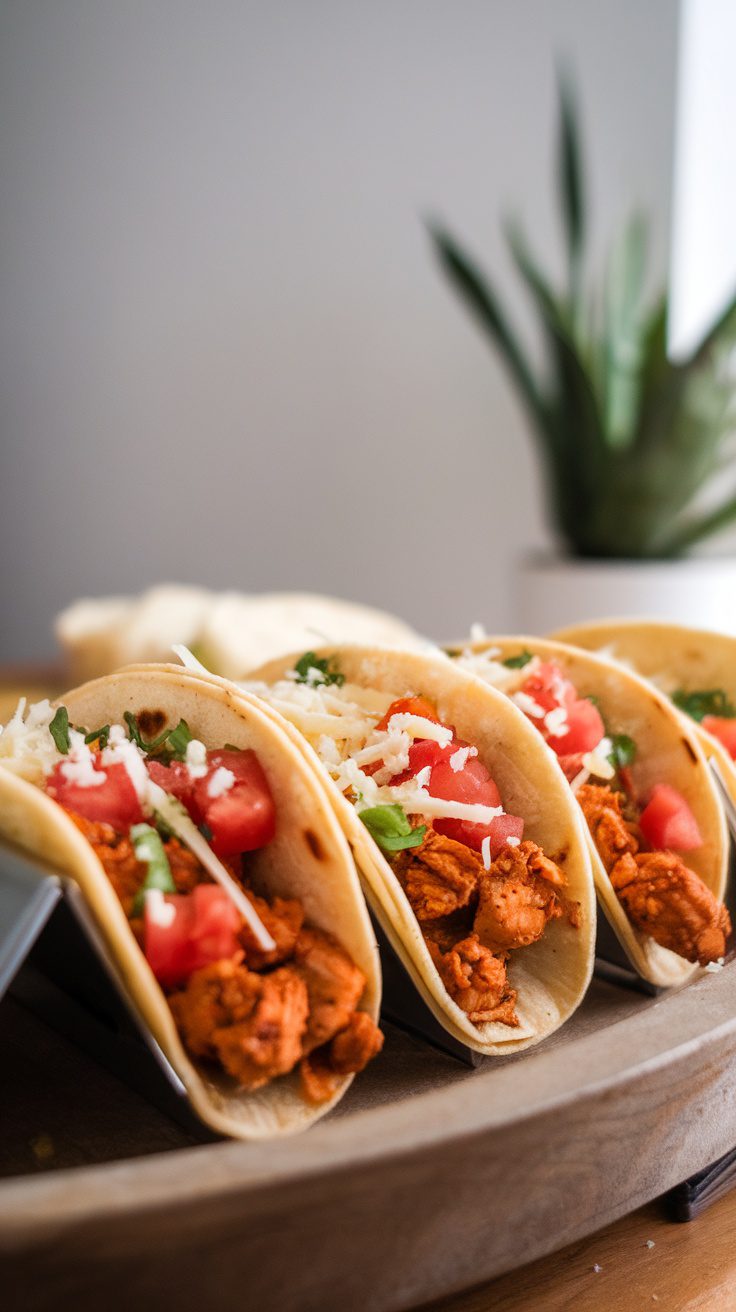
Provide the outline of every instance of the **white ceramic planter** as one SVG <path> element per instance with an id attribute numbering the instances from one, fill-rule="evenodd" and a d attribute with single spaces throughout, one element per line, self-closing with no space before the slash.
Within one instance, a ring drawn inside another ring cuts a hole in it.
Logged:
<path id="1" fill-rule="evenodd" d="M 736 634 L 736 558 L 702 558 L 654 562 L 575 560 L 538 554 L 525 557 L 518 563 L 514 603 L 514 626 L 518 632 L 543 634 L 579 621 L 617 617 L 649 617 Z"/>

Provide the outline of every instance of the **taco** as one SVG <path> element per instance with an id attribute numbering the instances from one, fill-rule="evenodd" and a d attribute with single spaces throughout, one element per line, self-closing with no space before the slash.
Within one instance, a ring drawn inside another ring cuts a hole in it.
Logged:
<path id="1" fill-rule="evenodd" d="M 590 833 L 599 899 L 612 926 L 634 966 L 648 982 L 663 987 L 683 982 L 700 966 L 721 962 L 732 925 L 722 901 L 726 885 L 728 846 L 723 811 L 698 738 L 661 693 L 638 676 L 605 659 L 564 644 L 532 638 L 501 637 L 449 648 L 457 663 L 504 692 L 529 719 L 557 759 L 583 812 Z"/>
<path id="2" fill-rule="evenodd" d="M 293 739 L 329 783 L 334 805 L 351 844 L 370 905 L 422 998 L 448 1033 L 471 1049 L 492 1056 L 506 1055 L 544 1039 L 569 1017 L 584 996 L 593 964 L 595 900 L 584 830 L 562 777 L 522 715 L 506 699 L 452 666 L 443 656 L 353 647 L 335 647 L 275 661 L 255 672 L 246 686 L 294 724 Z"/>
<path id="3" fill-rule="evenodd" d="M 381 988 L 377 948 L 349 849 L 322 787 L 282 729 L 253 699 L 235 698 L 227 689 L 169 668 L 152 666 L 119 673 L 81 686 L 55 705 L 21 706 L 0 734 L 0 836 L 79 884 L 100 928 L 132 1005 L 182 1081 L 196 1114 L 218 1133 L 260 1140 L 300 1130 L 332 1108 L 383 1041 L 376 1024 Z"/>
<path id="4" fill-rule="evenodd" d="M 724 634 L 661 622 L 624 619 L 605 621 L 572 627 L 554 636 L 558 639 L 604 655 L 634 670 L 652 682 L 670 698 L 679 711 L 696 723 L 706 755 L 717 758 L 724 782 L 736 802 L 736 637 Z"/>

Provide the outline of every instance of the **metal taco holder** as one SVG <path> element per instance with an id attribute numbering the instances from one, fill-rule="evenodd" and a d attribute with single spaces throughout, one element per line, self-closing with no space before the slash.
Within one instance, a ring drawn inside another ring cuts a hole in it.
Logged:
<path id="1" fill-rule="evenodd" d="M 6 992 L 87 1053 L 202 1142 L 216 1138 L 191 1111 L 182 1082 L 133 1007 L 117 967 L 77 885 L 70 879 L 46 873 L 15 849 L 0 846 L 0 1000 Z M 482 1058 L 446 1033 L 416 992 L 406 972 L 377 926 L 384 968 L 384 1017 L 466 1065 L 477 1068 Z"/>
<path id="2" fill-rule="evenodd" d="M 45 873 L 19 852 L 6 847 L 0 848 L 0 999 L 6 992 L 90 1055 L 203 1143 L 216 1138 L 191 1111 L 183 1084 L 130 1003 L 125 986 L 77 886 L 69 879 Z"/>

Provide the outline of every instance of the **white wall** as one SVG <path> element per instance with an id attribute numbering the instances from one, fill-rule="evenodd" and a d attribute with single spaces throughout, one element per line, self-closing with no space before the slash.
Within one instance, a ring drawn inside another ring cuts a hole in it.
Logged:
<path id="1" fill-rule="evenodd" d="M 474 618 L 499 627 L 508 621 L 509 567 L 519 546 L 544 540 L 535 472 L 523 420 L 504 375 L 433 267 L 419 216 L 439 212 L 486 258 L 517 309 L 524 309 L 497 232 L 500 211 L 516 200 L 543 255 L 557 257 L 557 227 L 552 205 L 553 65 L 558 52 L 569 52 L 578 67 L 595 176 L 596 246 L 600 253 L 613 225 L 635 200 L 655 211 L 654 264 L 665 269 L 677 28 L 676 0 L 262 0 L 5 0 L 0 6 L 0 398 L 2 407 L 0 659 L 34 657 L 51 647 L 50 617 L 75 595 L 137 589 L 156 579 L 182 579 L 249 590 L 308 587 L 383 604 L 438 635 L 464 631 Z"/>

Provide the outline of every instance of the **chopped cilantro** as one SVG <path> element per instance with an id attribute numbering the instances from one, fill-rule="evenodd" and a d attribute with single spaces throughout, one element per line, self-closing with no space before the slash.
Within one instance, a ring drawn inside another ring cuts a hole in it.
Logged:
<path id="1" fill-rule="evenodd" d="M 508 668 L 515 669 L 524 668 L 533 658 L 533 653 L 525 649 L 516 655 L 506 658 L 501 663 Z"/>
<path id="2" fill-rule="evenodd" d="M 308 684 L 315 686 L 322 685 L 334 685 L 340 687 L 345 683 L 345 675 L 336 670 L 331 668 L 328 658 L 318 658 L 313 651 L 307 651 L 295 665 L 296 682 Z"/>
<path id="3" fill-rule="evenodd" d="M 65 755 L 68 754 L 70 748 L 68 711 L 64 705 L 60 705 L 49 725 L 49 731 L 59 752 Z"/>
<path id="4" fill-rule="evenodd" d="M 213 831 L 207 824 L 203 823 L 198 827 L 202 835 L 209 844 L 212 840 L 213 836 Z"/>
<path id="5" fill-rule="evenodd" d="M 424 838 L 428 826 L 422 825 L 413 829 L 403 809 L 398 804 L 386 804 L 368 808 L 358 813 L 360 818 L 374 840 L 383 851 L 391 853 L 419 846 Z"/>
<path id="6" fill-rule="evenodd" d="M 94 742 L 98 743 L 99 750 L 104 750 L 108 742 L 111 726 L 108 724 L 101 728 L 85 734 L 84 742 L 90 744 Z"/>
<path id="7" fill-rule="evenodd" d="M 184 758 L 187 746 L 192 736 L 187 724 L 183 719 L 171 730 L 165 729 L 153 740 L 146 742 L 142 737 L 134 714 L 129 711 L 125 711 L 124 716 L 128 729 L 130 739 L 146 754 L 160 754 L 161 758 L 167 756 L 167 763 L 174 758 L 180 760 Z M 165 746 L 167 751 L 161 751 Z"/>
<path id="8" fill-rule="evenodd" d="M 636 758 L 637 750 L 636 744 L 632 738 L 624 734 L 612 735 L 612 748 L 607 759 L 616 770 L 630 766 Z"/>
<path id="9" fill-rule="evenodd" d="M 156 889 L 164 893 L 176 893 L 176 886 L 173 879 L 168 859 L 159 833 L 148 823 L 140 823 L 131 828 L 130 837 L 134 847 L 136 858 L 147 865 L 147 873 L 134 901 L 133 916 L 142 914 L 145 904 L 145 895 L 148 891 Z"/>
<path id="10" fill-rule="evenodd" d="M 705 717 L 710 715 L 725 718 L 736 718 L 736 709 L 724 689 L 710 689 L 687 692 L 681 688 L 672 693 L 672 700 L 677 707 L 696 721 L 701 722 Z"/>
<path id="11" fill-rule="evenodd" d="M 123 716 L 128 727 L 129 738 L 136 743 L 141 750 L 147 753 L 153 751 L 164 743 L 169 733 L 168 729 L 163 730 L 155 739 L 148 743 L 143 740 L 137 722 L 135 715 L 130 711 L 125 711 Z"/>
<path id="12" fill-rule="evenodd" d="M 185 720 L 181 719 L 174 729 L 171 730 L 168 736 L 167 747 L 177 759 L 183 759 L 185 755 L 188 744 L 192 739 L 192 735 Z"/>

